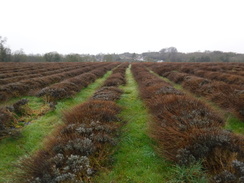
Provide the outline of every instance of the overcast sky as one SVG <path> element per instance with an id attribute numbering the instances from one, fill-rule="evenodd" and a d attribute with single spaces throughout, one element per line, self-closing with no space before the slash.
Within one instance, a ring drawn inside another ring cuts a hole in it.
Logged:
<path id="1" fill-rule="evenodd" d="M 140 53 L 148 51 L 158 51 L 163 48 L 174 46 L 181 52 L 189 52 L 211 50 L 230 51 L 235 52 L 244 53 L 244 0 L 0 0 L 0 36 L 7 38 L 7 44 L 13 51 L 23 49 L 25 53 L 39 53 L 41 54 L 52 51 L 56 51 L 63 54 L 74 53 L 88 53 L 92 54 L 105 53 L 114 53 L 133 52 Z"/>

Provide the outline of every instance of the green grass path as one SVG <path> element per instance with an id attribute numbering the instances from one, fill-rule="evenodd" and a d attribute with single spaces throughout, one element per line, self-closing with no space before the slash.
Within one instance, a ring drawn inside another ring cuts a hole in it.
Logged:
<path id="1" fill-rule="evenodd" d="M 147 111 L 143 103 L 140 99 L 138 95 L 138 90 L 137 85 L 135 81 L 132 76 L 130 69 L 127 69 L 126 76 L 127 81 L 127 85 L 122 87 L 124 93 L 121 98 L 117 103 L 124 108 L 120 116 L 127 122 L 123 128 L 121 134 L 119 143 L 115 152 L 113 156 L 114 162 L 110 170 L 106 170 L 97 177 L 95 182 L 102 183 L 160 183 L 167 182 L 166 179 L 169 179 L 170 171 L 172 165 L 166 161 L 162 158 L 157 156 L 154 150 L 153 146 L 154 142 L 149 138 L 147 134 L 148 128 L 147 123 L 150 119 Z"/>
<path id="2" fill-rule="evenodd" d="M 73 107 L 73 106 L 81 103 L 88 99 L 95 92 L 111 73 L 110 70 L 104 77 L 98 79 L 87 87 L 81 90 L 81 92 L 76 95 L 72 98 L 59 101 L 56 107 L 56 110 L 49 112 L 43 116 L 33 120 L 30 124 L 22 129 L 21 136 L 16 139 L 11 137 L 6 138 L 0 141 L 0 183 L 12 182 L 10 174 L 16 170 L 14 165 L 21 157 L 26 155 L 31 154 L 36 150 L 41 148 L 43 140 L 46 136 L 52 132 L 58 124 L 62 123 L 61 121 L 62 111 L 69 108 Z M 41 99 L 34 97 L 22 97 L 25 98 L 29 98 L 31 107 L 35 108 L 41 105 L 42 102 Z"/>

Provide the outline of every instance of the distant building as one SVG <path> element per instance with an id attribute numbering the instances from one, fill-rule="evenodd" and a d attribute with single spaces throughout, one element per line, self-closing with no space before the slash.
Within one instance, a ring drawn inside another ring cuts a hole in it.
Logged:
<path id="1" fill-rule="evenodd" d="M 143 56 L 140 55 L 139 54 L 135 60 L 141 61 L 145 61 Z"/>

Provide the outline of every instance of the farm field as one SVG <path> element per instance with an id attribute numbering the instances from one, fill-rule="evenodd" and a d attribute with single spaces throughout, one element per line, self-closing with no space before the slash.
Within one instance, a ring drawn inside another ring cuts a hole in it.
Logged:
<path id="1" fill-rule="evenodd" d="M 172 182 L 227 182 L 240 183 L 244 181 L 244 64 L 240 63 L 146 63 L 90 62 L 79 63 L 0 63 L 0 182 L 31 182 L 36 183 L 55 182 L 122 182 L 155 183 Z"/>

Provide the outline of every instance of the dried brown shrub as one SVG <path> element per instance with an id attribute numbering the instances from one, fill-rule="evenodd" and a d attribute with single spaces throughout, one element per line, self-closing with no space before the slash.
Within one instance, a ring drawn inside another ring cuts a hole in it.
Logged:
<path id="1" fill-rule="evenodd" d="M 143 83 L 140 83 L 145 87 L 149 87 L 153 85 L 162 84 L 170 86 L 170 84 L 166 82 L 165 82 L 161 79 L 157 77 L 154 77 L 149 75 L 147 78 L 143 77 L 143 81 L 144 79 Z"/>
<path id="2" fill-rule="evenodd" d="M 123 92 L 122 90 L 116 87 L 103 87 L 101 88 L 95 92 L 93 96 L 92 95 L 92 99 L 97 100 L 115 101 L 118 100 Z"/>
<path id="3" fill-rule="evenodd" d="M 110 152 L 111 145 L 115 145 L 116 142 L 114 138 L 117 134 L 117 131 L 121 124 L 111 122 L 117 122 L 118 118 L 115 116 L 119 113 L 120 109 L 114 102 L 92 100 L 75 107 L 71 110 L 64 113 L 65 123 L 58 128 L 56 130 L 51 137 L 46 140 L 45 147 L 32 156 L 26 159 L 23 159 L 20 167 L 22 171 L 18 176 L 18 182 L 74 182 L 81 181 L 89 182 L 91 176 L 104 164 L 105 158 Z"/>
<path id="4" fill-rule="evenodd" d="M 4 91 L 0 91 L 0 100 L 1 102 L 6 101 L 10 98 L 8 97 L 10 97 L 8 92 Z"/>
<path id="5" fill-rule="evenodd" d="M 0 131 L 7 129 L 5 128 L 13 127 L 14 115 L 12 111 L 5 107 L 1 107 L 3 108 L 0 108 Z M 1 137 L 1 133 L 0 135 Z"/>
<path id="6" fill-rule="evenodd" d="M 179 130 L 187 130 L 193 128 L 219 127 L 224 125 L 224 121 L 217 112 L 213 110 L 208 106 L 200 101 L 201 100 L 196 100 L 188 96 L 174 95 L 168 95 L 163 97 L 159 96 L 147 101 L 151 112 L 153 114 L 159 119 L 167 126 L 173 126 Z"/>
<path id="7" fill-rule="evenodd" d="M 241 172 L 242 167 L 244 167 L 244 140 L 242 136 L 236 135 L 229 131 L 221 129 L 224 125 L 224 121 L 221 116 L 199 100 L 196 100 L 190 97 L 182 95 L 167 94 L 165 95 L 156 95 L 157 87 L 156 85 L 151 85 L 148 87 L 143 86 L 144 76 L 149 79 L 150 77 L 145 69 L 136 64 L 132 66 L 132 70 L 139 85 L 141 91 L 142 97 L 145 101 L 153 117 L 152 121 L 150 124 L 151 135 L 156 141 L 158 145 L 158 152 L 166 157 L 170 160 L 178 164 L 186 166 L 200 160 L 213 178 L 219 182 L 223 182 L 231 177 L 236 180 L 242 180 L 244 172 Z M 188 85 L 192 90 L 196 90 L 201 86 L 209 84 L 204 79 L 192 76 Z M 187 76 L 185 80 L 190 79 Z M 170 86 L 163 86 L 166 88 Z"/>
<path id="8" fill-rule="evenodd" d="M 194 76 L 187 76 L 182 83 L 182 86 L 186 89 L 194 93 L 199 94 L 199 89 L 203 87 L 205 85 L 210 83 L 212 82 L 206 79 Z"/>
<path id="9" fill-rule="evenodd" d="M 128 67 L 128 63 L 125 63 L 118 66 L 118 67 L 114 69 L 112 74 L 107 78 L 103 85 L 104 86 L 115 86 L 115 87 L 120 85 L 124 85 L 126 84 L 125 75 L 126 68 Z"/>
<path id="10" fill-rule="evenodd" d="M 182 83 L 180 82 L 184 81 L 185 77 L 190 76 L 188 74 L 176 72 L 171 72 L 166 76 L 164 77 L 166 77 L 172 81 L 176 83 Z"/>
<path id="11" fill-rule="evenodd" d="M 85 102 L 84 104 L 74 107 L 72 110 L 64 113 L 64 121 L 67 123 L 85 123 L 89 122 L 94 119 L 99 121 L 106 122 L 118 121 L 118 117 L 116 116 L 120 111 L 121 110 L 114 102 L 108 101 L 93 100 L 91 101 Z"/>

